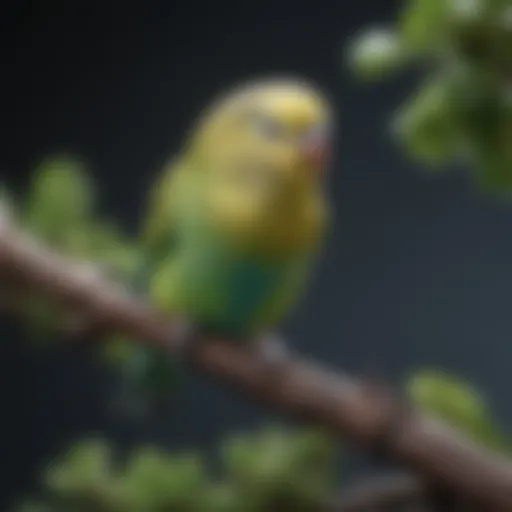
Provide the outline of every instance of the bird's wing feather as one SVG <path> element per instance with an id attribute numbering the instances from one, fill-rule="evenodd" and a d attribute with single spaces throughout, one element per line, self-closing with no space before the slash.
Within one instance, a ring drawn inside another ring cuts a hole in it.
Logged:
<path id="1" fill-rule="evenodd" d="M 166 257 L 171 248 L 175 237 L 176 219 L 176 214 L 181 186 L 184 180 L 186 171 L 184 166 L 176 161 L 172 161 L 164 170 L 152 187 L 148 199 L 146 215 L 142 223 L 140 237 L 147 251 L 155 256 L 160 255 L 164 250 Z"/>

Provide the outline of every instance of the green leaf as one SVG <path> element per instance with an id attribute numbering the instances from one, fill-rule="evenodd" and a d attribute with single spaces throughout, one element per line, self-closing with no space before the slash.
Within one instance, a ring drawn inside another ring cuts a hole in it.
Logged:
<path id="1" fill-rule="evenodd" d="M 486 193 L 505 198 L 512 198 L 512 162 L 506 160 L 495 154 L 486 156 L 481 155 L 473 160 L 472 165 L 474 168 L 473 176 L 479 188 Z"/>
<path id="2" fill-rule="evenodd" d="M 46 241 L 58 244 L 72 230 L 81 228 L 92 216 L 94 204 L 94 190 L 83 164 L 63 155 L 44 160 L 34 172 L 31 187 L 27 196 L 24 219 L 27 227 L 39 235 Z"/>
<path id="3" fill-rule="evenodd" d="M 255 434 L 230 438 L 224 443 L 222 452 L 227 476 L 243 490 L 244 494 L 262 506 L 277 503 L 285 503 L 298 509 L 299 503 L 305 507 L 318 506 L 318 501 L 332 490 L 336 449 L 331 438 L 320 432 L 312 429 L 304 429 L 295 433 L 275 425 L 270 425 Z"/>
<path id="4" fill-rule="evenodd" d="M 179 510 L 188 511 L 200 498 L 206 479 L 201 459 L 197 454 L 189 453 L 169 456 L 149 446 L 138 450 L 131 458 L 119 481 L 126 507 L 133 511 L 146 510 L 166 510 L 174 506 Z"/>
<path id="5" fill-rule="evenodd" d="M 211 483 L 206 489 L 196 512 L 238 512 L 243 510 L 245 512 L 260 512 L 261 509 L 256 502 L 249 500 L 237 486 L 227 482 Z"/>
<path id="6" fill-rule="evenodd" d="M 427 412 L 447 422 L 455 428 L 460 429 L 477 441 L 490 447 L 501 450 L 505 449 L 506 443 L 500 431 L 493 418 L 492 413 L 480 393 L 469 384 L 463 380 L 439 371 L 431 370 L 423 370 L 410 378 L 407 383 L 407 393 L 411 400 Z"/>
<path id="7" fill-rule="evenodd" d="M 401 17 L 400 24 L 400 35 L 404 42 L 412 51 L 417 52 L 431 53 L 437 50 L 441 44 L 445 43 L 448 26 L 450 11 L 450 0 L 408 0 L 407 5 Z"/>
<path id="8" fill-rule="evenodd" d="M 49 466 L 45 475 L 45 484 L 52 492 L 63 495 L 97 495 L 108 494 L 108 490 L 112 477 L 111 451 L 106 442 L 99 440 L 89 440 L 72 446 L 66 455 Z"/>
<path id="9" fill-rule="evenodd" d="M 490 95 L 463 105 L 464 132 L 467 156 L 467 163 L 473 177 L 482 190 L 495 195 L 510 198 L 512 191 L 512 108 L 505 98 L 490 94 Z"/>
<path id="10" fill-rule="evenodd" d="M 460 137 L 459 122 L 454 109 L 454 98 L 450 83 L 443 78 L 435 78 L 421 87 L 418 93 L 399 110 L 393 121 L 393 132 L 411 155 L 439 169 L 441 164 L 446 164 L 455 156 L 460 147 Z"/>
<path id="11" fill-rule="evenodd" d="M 396 70 L 408 62 L 410 55 L 400 41 L 397 36 L 393 31 L 385 29 L 374 29 L 365 32 L 355 37 L 348 46 L 347 57 L 349 64 L 357 76 L 363 79 L 374 79 L 379 78 Z"/>

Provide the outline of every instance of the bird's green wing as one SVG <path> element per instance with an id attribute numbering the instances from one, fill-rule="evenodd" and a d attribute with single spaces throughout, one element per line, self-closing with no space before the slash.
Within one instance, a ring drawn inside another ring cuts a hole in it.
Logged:
<path id="1" fill-rule="evenodd" d="M 172 251 L 177 241 L 177 219 L 183 196 L 183 190 L 188 180 L 189 175 L 187 166 L 178 160 L 167 166 L 151 188 L 146 207 L 146 214 L 141 225 L 140 234 L 140 239 L 148 254 L 150 254 L 157 263 L 168 257 Z"/>
<path id="2" fill-rule="evenodd" d="M 254 327 L 258 330 L 272 328 L 280 323 L 298 303 L 309 281 L 311 270 L 311 263 L 306 259 L 296 265 L 290 279 L 279 290 L 260 312 L 256 321 L 258 325 Z"/>

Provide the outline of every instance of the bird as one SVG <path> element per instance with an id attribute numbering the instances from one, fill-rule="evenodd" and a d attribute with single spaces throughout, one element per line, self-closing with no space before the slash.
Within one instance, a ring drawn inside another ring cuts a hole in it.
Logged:
<path id="1" fill-rule="evenodd" d="M 331 161 L 334 126 L 332 104 L 316 85 L 303 79 L 280 77 L 255 79 L 237 86 L 217 98 L 200 115 L 185 139 L 181 149 L 164 168 L 151 188 L 140 232 L 145 262 L 141 263 L 137 278 L 138 288 L 153 306 L 164 313 L 186 319 L 186 327 L 176 342 L 185 351 L 204 335 L 221 336 L 231 342 L 246 344 L 269 370 L 269 375 L 288 357 L 289 349 L 276 330 L 304 294 L 333 218 L 333 208 L 328 196 L 328 177 Z M 176 377 L 176 366 L 171 357 L 156 349 L 124 341 L 125 367 L 131 369 L 132 378 L 168 384 Z"/>

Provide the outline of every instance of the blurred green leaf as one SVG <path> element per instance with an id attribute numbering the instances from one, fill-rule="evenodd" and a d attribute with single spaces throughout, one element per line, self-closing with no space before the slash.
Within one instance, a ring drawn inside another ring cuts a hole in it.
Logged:
<path id="1" fill-rule="evenodd" d="M 238 487 L 232 483 L 221 482 L 211 484 L 206 488 L 198 505 L 197 512 L 238 512 L 243 510 L 245 512 L 262 512 L 260 506 L 255 502 L 247 499 Z"/>
<path id="2" fill-rule="evenodd" d="M 410 55 L 406 49 L 401 43 L 397 36 L 392 30 L 382 29 L 373 29 L 358 35 L 349 43 L 346 55 L 347 59 L 355 74 L 362 79 L 376 79 L 396 70 L 408 62 Z"/>
<path id="3" fill-rule="evenodd" d="M 421 88 L 417 94 L 402 107 L 394 118 L 393 131 L 410 154 L 434 165 L 436 169 L 446 169 L 438 164 L 445 164 L 454 158 L 460 148 L 460 135 L 457 115 L 453 107 L 454 98 L 449 85 L 444 79 L 435 78 Z"/>
<path id="4" fill-rule="evenodd" d="M 403 39 L 405 44 L 413 51 L 431 53 L 439 48 L 440 44 L 446 44 L 445 38 L 446 38 L 450 16 L 451 0 L 407 0 L 406 4 L 399 23 L 400 29 L 400 34 Z"/>
<path id="5" fill-rule="evenodd" d="M 206 478 L 200 457 L 192 453 L 187 453 L 169 456 L 153 448 L 140 448 L 130 460 L 125 470 L 120 477 L 120 485 L 126 510 L 138 511 L 143 510 L 152 511 L 167 510 L 171 507 L 184 512 L 194 510 L 193 506 L 199 501 L 201 491 L 205 484 Z"/>
<path id="6" fill-rule="evenodd" d="M 72 447 L 63 459 L 57 461 L 49 466 L 45 475 L 45 484 L 51 491 L 65 495 L 70 495 L 108 492 L 108 487 L 112 480 L 112 469 L 111 450 L 105 441 L 99 440 L 90 440 L 78 444 Z"/>
<path id="7" fill-rule="evenodd" d="M 479 422 L 481 418 L 486 416 L 488 412 L 486 404 L 478 392 L 465 382 L 442 372 L 431 370 L 425 370 L 416 374 L 409 380 L 407 389 L 411 399 L 426 409 L 438 412 L 446 416 L 450 416 L 457 422 L 470 425 Z"/>
<path id="8" fill-rule="evenodd" d="M 439 371 L 429 370 L 424 370 L 411 377 L 407 383 L 407 393 L 411 400 L 427 412 L 436 416 L 449 423 L 455 428 L 459 429 L 477 441 L 499 451 L 506 451 L 508 442 L 502 434 L 493 417 L 492 412 L 479 392 L 468 383 L 463 380 Z"/>
<path id="9" fill-rule="evenodd" d="M 45 159 L 34 171 L 32 183 L 25 202 L 25 223 L 28 228 L 42 237 L 45 241 L 59 245 L 70 232 L 77 229 L 81 229 L 92 216 L 94 205 L 94 188 L 82 163 L 65 156 L 57 156 Z"/>
<path id="10" fill-rule="evenodd" d="M 292 433 L 281 427 L 273 425 L 265 428 L 255 434 L 243 436 L 239 435 L 227 440 L 222 447 L 222 454 L 228 478 L 239 485 L 246 495 L 251 496 L 254 503 L 258 503 L 262 506 L 277 503 L 293 504 L 298 511 L 300 505 L 306 508 L 318 506 L 319 500 L 330 492 L 333 486 L 334 463 L 336 455 L 335 444 L 328 436 L 312 429 Z"/>

